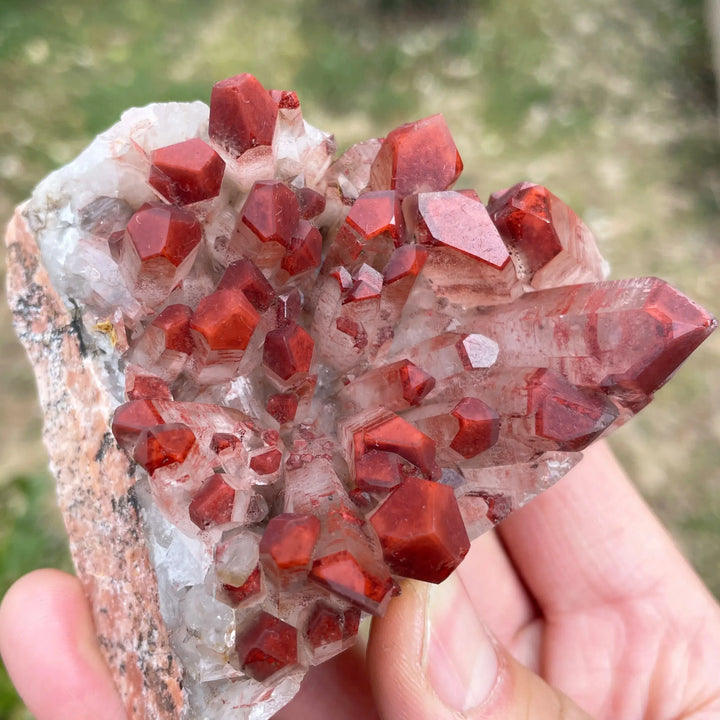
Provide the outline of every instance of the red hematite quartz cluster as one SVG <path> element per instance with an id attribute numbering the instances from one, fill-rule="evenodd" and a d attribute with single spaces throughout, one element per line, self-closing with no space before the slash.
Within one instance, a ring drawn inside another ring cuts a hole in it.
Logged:
<path id="1" fill-rule="evenodd" d="M 381 615 L 405 577 L 439 584 L 459 565 L 475 538 L 558 479 L 578 461 L 582 449 L 638 412 L 716 325 L 710 314 L 657 278 L 604 282 L 604 264 L 591 233 L 571 209 L 544 187 L 526 182 L 494 193 L 485 205 L 473 190 L 452 190 L 463 164 L 442 115 L 411 122 L 335 156 L 334 138 L 306 124 L 294 92 L 268 90 L 246 73 L 215 84 L 208 116 L 194 104 L 187 111 L 193 119 L 179 129 L 176 109 L 130 119 L 107 141 L 118 170 L 106 193 L 85 194 L 75 209 L 84 265 L 102 268 L 87 284 L 83 268 L 71 268 L 62 292 L 82 299 L 88 338 L 111 340 L 117 371 L 108 371 L 118 403 L 111 425 L 116 441 L 137 465 L 153 502 L 144 510 L 155 561 L 172 642 L 194 683 L 191 702 L 212 708 L 218 685 L 225 682 L 235 711 L 268 700 L 270 690 L 352 644 L 362 612 Z"/>

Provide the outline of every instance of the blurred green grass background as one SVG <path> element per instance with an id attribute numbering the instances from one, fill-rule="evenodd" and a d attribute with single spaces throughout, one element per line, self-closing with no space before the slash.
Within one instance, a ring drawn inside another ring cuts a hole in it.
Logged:
<path id="1" fill-rule="evenodd" d="M 363 138 L 382 135 L 399 123 L 441 111 L 446 116 L 466 166 L 461 186 L 476 188 L 481 196 L 524 179 L 546 184 L 576 210 L 593 229 L 616 277 L 659 274 L 718 314 L 720 173 L 715 83 L 703 4 L 700 0 L 515 0 L 511 3 L 494 0 L 345 0 L 275 0 L 263 4 L 242 0 L 127 0 L 121 2 L 0 0 L 0 218 L 9 219 L 13 209 L 51 169 L 72 159 L 94 135 L 112 124 L 126 107 L 157 101 L 207 99 L 213 81 L 244 71 L 252 72 L 268 87 L 296 89 L 309 122 L 335 132 L 341 149 Z M 612 444 L 625 466 L 714 593 L 720 597 L 720 336 L 711 338 L 645 412 L 618 433 Z M 7 309 L 0 310 L 0 595 L 19 575 L 39 566 L 70 567 L 39 435 L 40 423 L 31 373 L 11 331 Z M 3 671 L 0 675 L 0 719 L 29 718 Z"/>

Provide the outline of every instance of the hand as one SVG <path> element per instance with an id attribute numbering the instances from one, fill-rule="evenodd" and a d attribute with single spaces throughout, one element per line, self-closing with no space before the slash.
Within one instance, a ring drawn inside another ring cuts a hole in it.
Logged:
<path id="1" fill-rule="evenodd" d="M 362 645 L 310 671 L 297 698 L 276 716 L 277 720 L 372 720 L 436 720 L 479 719 L 579 720 L 590 717 L 605 720 L 680 718 L 684 720 L 709 720 L 720 716 L 720 609 L 627 480 L 607 449 L 601 445 L 589 449 L 581 465 L 552 489 L 507 519 L 497 530 L 478 539 L 456 574 L 438 588 L 408 581 L 384 618 L 373 620 L 366 656 Z M 38 720 L 80 720 L 99 717 L 120 720 L 125 715 L 96 644 L 89 610 L 76 579 L 47 569 L 24 577 L 9 591 L 0 610 L 0 651 L 17 688 Z"/>

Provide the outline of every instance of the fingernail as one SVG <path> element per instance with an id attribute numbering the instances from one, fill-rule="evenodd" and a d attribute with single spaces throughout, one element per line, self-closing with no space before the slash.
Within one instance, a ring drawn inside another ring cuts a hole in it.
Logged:
<path id="1" fill-rule="evenodd" d="M 454 711 L 465 712 L 481 705 L 490 697 L 497 680 L 499 666 L 495 646 L 483 624 L 478 617 L 459 578 L 453 575 L 440 585 L 430 588 L 426 618 L 426 658 L 428 678 L 436 694 L 443 703 Z"/>

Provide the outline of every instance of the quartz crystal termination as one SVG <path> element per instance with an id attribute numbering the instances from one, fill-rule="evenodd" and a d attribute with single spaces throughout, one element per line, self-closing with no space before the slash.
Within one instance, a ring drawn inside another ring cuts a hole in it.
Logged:
<path id="1" fill-rule="evenodd" d="M 610 282 L 592 234 L 568 206 L 542 186 L 524 182 L 493 194 L 485 205 L 473 190 L 452 190 L 463 164 L 442 115 L 425 118 L 353 147 L 336 159 L 334 138 L 306 124 L 295 92 L 270 90 L 246 73 L 215 84 L 209 109 L 201 103 L 156 105 L 129 111 L 72 164 L 45 179 L 17 222 L 36 237 L 58 301 L 81 334 L 73 360 L 101 390 L 112 435 L 128 460 L 113 455 L 122 498 L 132 493 L 156 576 L 164 627 L 152 631 L 159 648 L 166 639 L 179 663 L 183 692 L 166 692 L 179 670 L 158 669 L 159 682 L 143 684 L 153 703 L 129 702 L 141 679 L 120 681 L 132 717 L 268 718 L 293 696 L 305 671 L 353 644 L 362 613 L 383 614 L 402 577 L 440 583 L 459 565 L 474 539 L 557 480 L 578 461 L 584 448 L 638 413 L 715 326 L 714 317 L 655 277 Z M 20 288 L 11 291 L 21 334 L 37 358 L 40 346 Z M 117 522 L 116 496 L 94 521 L 97 534 Z M 106 427 L 93 421 L 101 467 L 108 449 Z M 72 383 L 73 367 L 59 361 L 52 372 Z M 79 504 L 65 503 L 70 534 Z M 25 244 L 9 239 L 15 256 L 31 252 Z M 110 658 L 116 668 L 125 662 L 116 651 Z"/>

